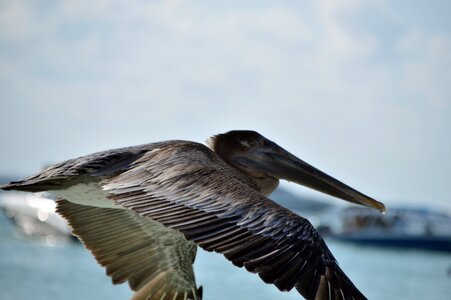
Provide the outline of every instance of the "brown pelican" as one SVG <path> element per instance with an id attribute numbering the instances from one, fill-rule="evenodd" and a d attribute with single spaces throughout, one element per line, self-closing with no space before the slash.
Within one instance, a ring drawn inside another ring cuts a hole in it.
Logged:
<path id="1" fill-rule="evenodd" d="M 280 179 L 291 181 L 348 201 L 385 211 L 384 205 L 329 176 L 294 156 L 273 142 L 254 131 L 232 131 L 209 138 L 208 147 L 195 142 L 175 140 L 105 151 L 69 160 L 52 166 L 38 174 L 4 186 L 3 190 L 16 190 L 32 192 L 51 191 L 58 197 L 57 210 L 70 224 L 74 233 L 94 255 L 115 284 L 127 281 L 134 292 L 132 299 L 186 300 L 202 298 L 202 288 L 197 288 L 192 266 L 198 246 L 206 250 L 221 253 L 235 265 L 259 275 L 264 282 L 274 284 L 280 291 L 290 291 L 294 286 L 305 299 L 366 299 L 344 273 L 322 239 L 309 221 L 270 200 L 267 196 L 277 187 Z"/>

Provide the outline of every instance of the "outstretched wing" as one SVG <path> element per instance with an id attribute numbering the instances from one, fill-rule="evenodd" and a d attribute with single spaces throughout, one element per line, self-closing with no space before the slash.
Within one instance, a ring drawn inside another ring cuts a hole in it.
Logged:
<path id="1" fill-rule="evenodd" d="M 342 271 L 323 240 L 311 224 L 305 219 L 271 201 L 250 187 L 239 173 L 226 165 L 206 147 L 199 144 L 187 144 L 146 153 L 134 163 L 130 169 L 112 178 L 102 182 L 103 189 L 109 192 L 109 198 L 140 215 L 151 218 L 170 228 L 178 230 L 188 239 L 196 243 L 205 250 L 219 252 L 236 265 L 258 274 L 267 283 L 274 283 L 281 291 L 288 291 L 294 287 L 307 299 L 366 299 Z"/>
<path id="2" fill-rule="evenodd" d="M 72 203 L 66 200 L 57 200 L 57 212 L 67 219 L 75 234 L 93 254 L 97 261 L 106 268 L 107 275 L 111 276 L 114 285 L 128 281 L 131 289 L 136 292 L 131 300 L 161 299 L 182 300 L 192 299 L 201 300 L 201 290 L 197 291 L 192 265 L 195 258 L 197 246 L 193 243 L 188 241 L 178 232 L 168 228 L 148 218 L 140 216 L 128 210 L 87 206 Z"/>

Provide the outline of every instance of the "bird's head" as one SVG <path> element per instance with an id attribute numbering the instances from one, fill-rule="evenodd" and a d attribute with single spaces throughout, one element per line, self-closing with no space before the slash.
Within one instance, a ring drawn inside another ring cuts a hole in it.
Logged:
<path id="1" fill-rule="evenodd" d="M 370 197 L 363 194 L 319 170 L 303 161 L 268 139 L 254 131 L 235 130 L 212 137 L 207 142 L 210 148 L 214 151 L 226 162 L 230 165 L 254 178 L 262 178 L 267 177 L 287 180 L 313 189 L 318 191 L 350 202 L 378 209 L 379 211 L 384 212 L 385 208 L 384 204 L 375 200 Z"/>

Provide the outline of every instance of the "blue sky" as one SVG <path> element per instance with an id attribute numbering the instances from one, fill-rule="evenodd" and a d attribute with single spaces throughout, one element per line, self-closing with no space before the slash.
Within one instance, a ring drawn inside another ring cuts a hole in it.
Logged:
<path id="1" fill-rule="evenodd" d="M 331 1 L 160 1 L 0 1 L 0 87 L 2 142 L 0 150 L 0 173 L 24 175 L 38 171 L 43 165 L 104 149 L 170 139 L 188 139 L 202 142 L 211 135 L 233 129 L 255 129 L 308 162 L 356 188 L 391 205 L 398 203 L 431 203 L 451 209 L 451 20 L 451 1 Z"/>

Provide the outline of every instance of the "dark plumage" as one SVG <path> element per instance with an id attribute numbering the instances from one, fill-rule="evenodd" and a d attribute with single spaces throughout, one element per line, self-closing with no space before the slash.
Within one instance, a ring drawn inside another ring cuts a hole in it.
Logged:
<path id="1" fill-rule="evenodd" d="M 260 276 L 264 282 L 273 284 L 282 291 L 289 291 L 294 287 L 307 299 L 366 299 L 342 271 L 321 237 L 308 221 L 266 197 L 276 188 L 280 178 L 296 182 L 343 199 L 383 210 L 382 204 L 358 192 L 298 159 L 274 143 L 254 131 L 232 131 L 213 137 L 209 142 L 210 149 L 201 144 L 187 141 L 168 141 L 95 153 L 52 166 L 38 174 L 4 186 L 5 190 L 39 191 L 50 190 L 59 196 L 57 211 L 68 220 L 74 232 L 107 270 L 114 283 L 128 282 L 136 293 L 132 299 L 201 299 L 201 289 L 197 289 L 192 268 L 196 251 L 196 244 L 206 250 L 221 253 L 234 264 Z"/>

